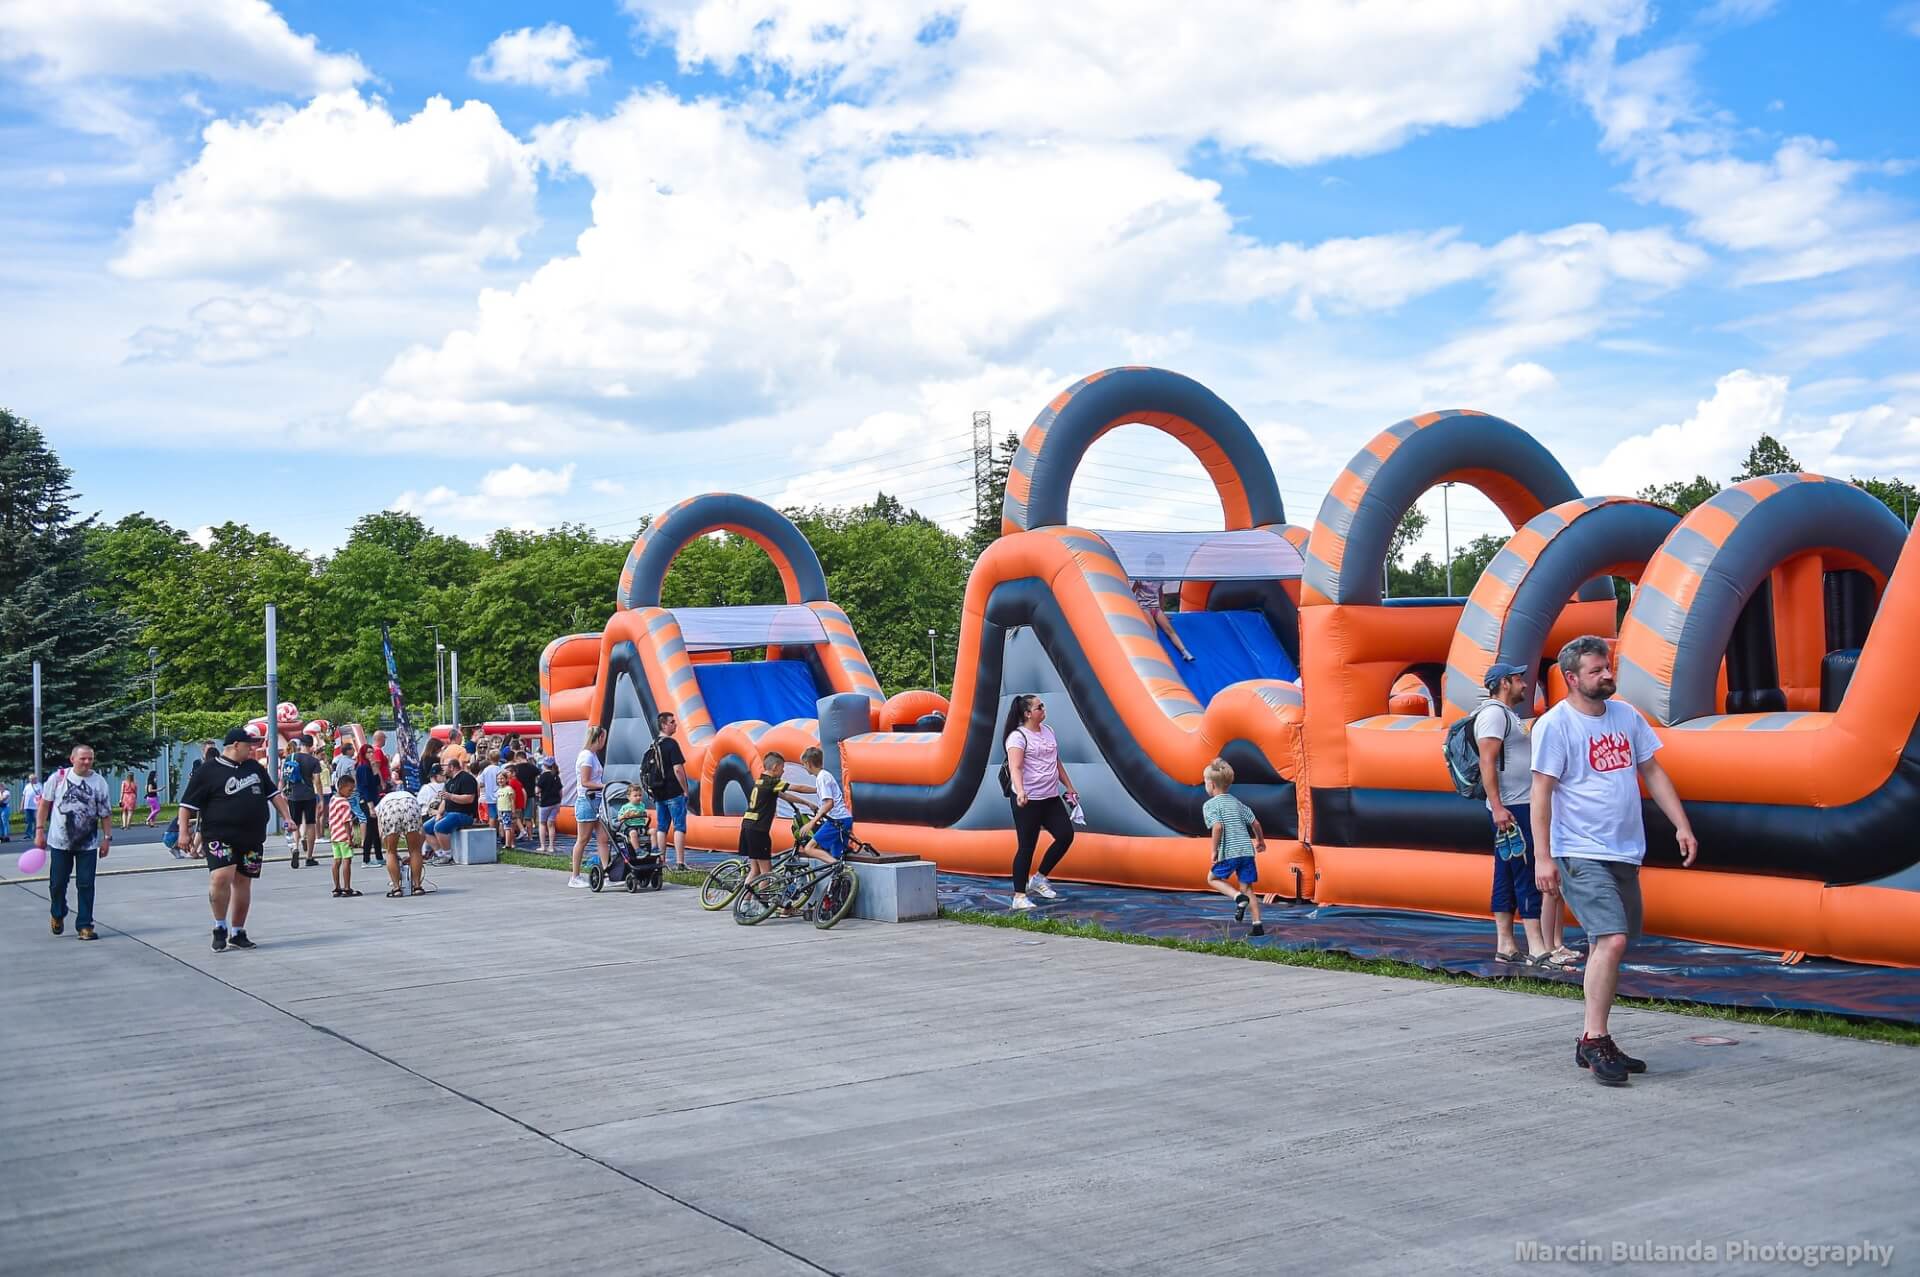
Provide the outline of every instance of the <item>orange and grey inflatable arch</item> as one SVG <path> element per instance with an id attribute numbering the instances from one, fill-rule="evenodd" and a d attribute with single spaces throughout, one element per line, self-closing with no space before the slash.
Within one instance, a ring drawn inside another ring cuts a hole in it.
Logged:
<path id="1" fill-rule="evenodd" d="M 1724 490 L 1690 512 L 1649 562 L 1621 627 L 1618 655 L 1618 693 L 1662 725 L 1671 726 L 1714 714 L 1719 667 L 1743 606 L 1778 564 L 1800 555 L 1819 555 L 1828 570 L 1845 567 L 1866 572 L 1882 590 L 1902 552 L 1908 531 L 1885 505 L 1856 486 L 1810 474 L 1791 474 L 1752 479 Z"/>
<path id="2" fill-rule="evenodd" d="M 1580 493 L 1560 463 L 1531 435 L 1502 419 L 1472 410 L 1445 410 L 1408 418 L 1381 432 L 1350 461 L 1323 502 L 1306 548 L 1301 604 L 1377 604 L 1382 600 L 1385 557 L 1393 534 L 1405 512 L 1430 488 L 1448 482 L 1464 482 L 1486 494 L 1517 529 L 1547 508 L 1578 497 Z M 1584 600 L 1605 597 L 1605 582 L 1593 582 L 1580 594 Z"/>
<path id="3" fill-rule="evenodd" d="M 1443 687 L 1450 717 L 1471 713 L 1484 701 L 1484 674 L 1496 661 L 1526 666 L 1531 704 L 1533 674 L 1547 637 L 1577 587 L 1601 575 L 1635 579 L 1679 522 L 1679 517 L 1666 508 L 1646 501 L 1615 497 L 1587 497 L 1559 504 L 1527 521 L 1489 563 L 1465 605 L 1449 651 Z"/>
<path id="4" fill-rule="evenodd" d="M 684 500 L 652 521 L 634 542 L 620 577 L 615 604 L 620 610 L 661 606 L 661 592 L 667 571 L 681 550 L 699 536 L 725 531 L 751 539 L 766 552 L 780 575 L 789 604 L 825 602 L 828 596 L 825 577 L 817 556 L 799 529 L 779 511 L 753 498 L 733 493 L 708 493 Z"/>
<path id="5" fill-rule="evenodd" d="M 1089 447 L 1106 432 L 1126 424 L 1144 424 L 1163 431 L 1190 449 L 1206 469 L 1220 497 L 1227 530 L 1285 523 L 1284 506 L 1266 453 L 1240 415 L 1204 385 L 1180 374 L 1151 367 L 1121 367 L 1091 374 L 1061 393 L 1043 409 L 1025 433 L 1010 465 L 1003 507 L 1002 535 L 1067 524 L 1070 482 Z"/>

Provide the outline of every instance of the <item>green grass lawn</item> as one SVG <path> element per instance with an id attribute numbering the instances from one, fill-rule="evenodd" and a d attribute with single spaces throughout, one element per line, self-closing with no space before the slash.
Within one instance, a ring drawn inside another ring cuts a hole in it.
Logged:
<path id="1" fill-rule="evenodd" d="M 1577 1000 L 1582 996 L 1578 985 L 1522 978 L 1494 979 L 1436 971 L 1391 959 L 1358 958 L 1339 952 L 1292 949 L 1231 939 L 1209 941 L 1143 936 L 1107 929 L 1096 924 L 972 910 L 942 909 L 941 917 L 958 923 L 1169 949 L 1292 966 L 1344 971 L 1440 984 L 1494 987 L 1531 995 Z M 1733 1008 L 1664 1000 L 1621 997 L 1620 1005 L 1723 1021 L 1770 1026 L 1908 1046 L 1920 1046 L 1920 1027 L 1804 1011 Z M 501 863 L 564 871 L 570 868 L 569 857 L 503 850 Z M 705 870 L 669 871 L 666 879 L 681 886 L 697 886 L 705 879 Z"/>

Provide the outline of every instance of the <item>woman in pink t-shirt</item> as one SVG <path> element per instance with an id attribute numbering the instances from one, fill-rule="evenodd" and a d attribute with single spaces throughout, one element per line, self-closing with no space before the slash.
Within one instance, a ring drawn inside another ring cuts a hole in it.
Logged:
<path id="1" fill-rule="evenodd" d="M 1046 708 L 1039 695 L 1026 694 L 1014 696 L 1007 719 L 1005 743 L 1012 794 L 1012 814 L 1018 842 L 1012 870 L 1013 887 L 1012 910 L 1028 910 L 1036 907 L 1027 895 L 1029 888 L 1044 899 L 1059 899 L 1047 877 L 1069 850 L 1075 834 L 1070 809 L 1080 803 L 1060 758 L 1057 739 L 1045 722 Z M 1029 874 L 1042 828 L 1053 838 L 1039 872 Z"/>

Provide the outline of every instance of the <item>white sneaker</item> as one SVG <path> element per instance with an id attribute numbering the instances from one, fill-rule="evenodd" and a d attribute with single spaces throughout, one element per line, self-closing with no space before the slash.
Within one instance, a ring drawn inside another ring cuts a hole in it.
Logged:
<path id="1" fill-rule="evenodd" d="M 1061 898 L 1060 894 L 1054 889 L 1047 878 L 1040 874 L 1035 874 L 1030 877 L 1029 884 L 1029 891 L 1047 900 L 1057 900 Z"/>
<path id="2" fill-rule="evenodd" d="M 567 886 L 571 888 L 587 888 L 589 885 L 586 879 L 578 875 L 573 875 L 568 879 Z"/>
<path id="3" fill-rule="evenodd" d="M 1024 894 L 1014 894 L 1009 907 L 1011 911 L 1029 911 L 1038 907 Z"/>

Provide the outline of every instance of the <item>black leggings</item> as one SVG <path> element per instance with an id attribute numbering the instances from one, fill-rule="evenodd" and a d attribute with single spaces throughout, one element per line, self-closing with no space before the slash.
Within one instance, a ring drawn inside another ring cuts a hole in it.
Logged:
<path id="1" fill-rule="evenodd" d="M 384 855 L 377 817 L 372 804 L 363 804 L 363 810 L 366 818 L 362 852 L 363 860 L 376 859 Z"/>
<path id="2" fill-rule="evenodd" d="M 1052 843 L 1040 866 L 1040 874 L 1049 876 L 1071 846 L 1076 832 L 1063 796 L 1028 801 L 1025 805 L 1014 802 L 1012 809 L 1017 845 L 1012 871 L 1013 889 L 1016 894 L 1025 894 L 1040 833 L 1043 828 L 1052 836 Z"/>

